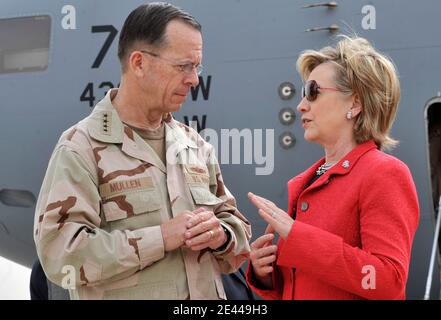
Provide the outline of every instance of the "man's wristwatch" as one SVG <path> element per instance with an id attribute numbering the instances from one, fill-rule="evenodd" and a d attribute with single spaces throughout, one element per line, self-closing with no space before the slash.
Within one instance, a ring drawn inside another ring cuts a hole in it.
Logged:
<path id="1" fill-rule="evenodd" d="M 223 245 L 213 251 L 221 251 L 225 250 L 228 245 L 230 242 L 231 238 L 231 234 L 230 232 L 225 226 L 221 225 L 221 226 L 227 237 L 227 239 L 225 243 Z"/>

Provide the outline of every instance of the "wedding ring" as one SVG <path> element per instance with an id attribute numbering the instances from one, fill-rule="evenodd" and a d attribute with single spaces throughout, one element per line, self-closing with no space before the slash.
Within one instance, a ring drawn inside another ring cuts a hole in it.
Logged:
<path id="1" fill-rule="evenodd" d="M 272 211 L 271 216 L 273 218 L 275 218 L 276 214 L 277 215 L 275 211 Z"/>
<path id="2" fill-rule="evenodd" d="M 210 240 L 211 239 L 214 237 L 214 233 L 211 229 L 209 232 L 210 236 Z"/>

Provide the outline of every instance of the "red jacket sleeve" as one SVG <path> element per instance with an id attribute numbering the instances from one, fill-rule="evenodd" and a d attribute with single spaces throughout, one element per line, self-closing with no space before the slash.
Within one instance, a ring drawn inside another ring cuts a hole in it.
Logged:
<path id="1" fill-rule="evenodd" d="M 416 190 L 409 169 L 402 163 L 396 160 L 388 165 L 382 164 L 367 174 L 360 189 L 359 203 L 361 248 L 351 246 L 345 243 L 341 237 L 296 220 L 280 252 L 277 265 L 293 268 L 320 277 L 320 280 L 339 288 L 368 299 L 404 299 L 409 266 L 412 242 L 419 220 L 419 208 Z M 376 281 L 369 281 L 370 286 L 375 285 L 375 289 L 364 289 L 363 282 L 368 276 Z"/>
<path id="2" fill-rule="evenodd" d="M 273 281 L 273 289 L 268 290 L 266 289 L 262 289 L 259 285 L 255 277 L 252 266 L 250 261 L 247 269 L 246 276 L 246 280 L 250 287 L 255 293 L 261 297 L 266 300 L 282 300 L 282 290 L 283 286 L 279 285 L 280 281 L 279 279 L 276 279 L 276 274 L 280 274 L 275 272 L 272 273 Z M 274 270 L 278 267 L 273 263 Z"/>

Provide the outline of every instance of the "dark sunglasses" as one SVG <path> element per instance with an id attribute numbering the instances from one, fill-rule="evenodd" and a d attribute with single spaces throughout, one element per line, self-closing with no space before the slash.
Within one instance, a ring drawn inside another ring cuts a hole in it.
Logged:
<path id="1" fill-rule="evenodd" d="M 314 80 L 310 80 L 306 82 L 302 88 L 302 98 L 306 98 L 307 100 L 311 102 L 316 100 L 319 93 L 320 93 L 319 90 L 326 90 L 339 91 L 343 91 L 336 88 L 332 88 L 320 87 L 316 81 Z"/>

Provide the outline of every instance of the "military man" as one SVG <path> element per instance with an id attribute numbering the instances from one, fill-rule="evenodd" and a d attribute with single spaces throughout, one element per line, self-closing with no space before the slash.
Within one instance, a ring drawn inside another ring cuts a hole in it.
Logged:
<path id="1" fill-rule="evenodd" d="M 63 133 L 52 154 L 40 193 L 36 209 L 34 234 L 38 255 L 46 275 L 52 282 L 68 288 L 72 299 L 226 299 L 220 273 L 235 272 L 248 257 L 251 228 L 245 217 L 237 210 L 234 198 L 225 186 L 213 148 L 192 129 L 175 120 L 171 113 L 179 110 L 191 88 L 198 85 L 202 56 L 201 26 L 192 16 L 171 4 L 153 3 L 138 7 L 127 18 L 121 31 L 118 52 L 122 68 L 120 89 L 112 89 L 95 107 L 92 114 Z"/>

